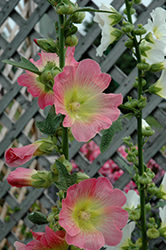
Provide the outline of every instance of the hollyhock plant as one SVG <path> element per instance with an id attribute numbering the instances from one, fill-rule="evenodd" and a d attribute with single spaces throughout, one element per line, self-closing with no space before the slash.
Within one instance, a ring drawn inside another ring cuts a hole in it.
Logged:
<path id="1" fill-rule="evenodd" d="M 50 228 L 47 226 L 46 225 L 45 233 L 39 232 L 36 233 L 31 230 L 34 240 L 30 242 L 26 245 L 22 243 L 16 241 L 14 244 L 16 250 L 33 250 L 31 249 L 38 250 L 60 250 L 66 250 L 68 249 L 68 245 L 65 240 L 65 232 L 63 231 L 59 231 L 55 232 Z"/>
<path id="2" fill-rule="evenodd" d="M 162 72 L 161 76 L 160 77 L 157 82 L 153 85 L 152 85 L 154 89 L 153 93 L 161 97 L 162 98 L 166 99 L 166 70 L 165 68 Z"/>
<path id="3" fill-rule="evenodd" d="M 59 57 L 54 53 L 46 53 L 42 51 L 41 51 L 39 60 L 35 62 L 32 58 L 30 61 L 43 73 L 40 77 L 36 74 L 26 70 L 26 74 L 24 74 L 18 77 L 18 84 L 22 86 L 26 86 L 28 88 L 28 92 L 34 97 L 38 97 L 38 103 L 40 108 L 43 109 L 47 106 L 49 105 L 53 105 L 55 97 L 52 89 L 54 82 L 53 78 L 61 71 L 59 68 Z M 66 65 L 77 65 L 77 61 L 74 58 L 74 53 L 75 47 L 68 47 L 66 52 L 65 61 Z"/>
<path id="4" fill-rule="evenodd" d="M 99 65 L 94 61 L 90 59 L 82 60 L 77 66 L 65 66 L 62 73 L 59 73 L 54 79 L 55 83 L 53 88 L 55 95 L 55 103 L 56 113 L 59 114 L 60 113 L 65 115 L 63 123 L 63 127 L 71 127 L 71 130 L 76 140 L 84 142 L 88 141 L 103 129 L 107 129 L 111 126 L 112 122 L 118 119 L 120 112 L 117 107 L 122 103 L 122 94 L 106 94 L 102 93 L 108 86 L 111 79 L 110 75 L 105 73 L 101 73 Z"/>
<path id="5" fill-rule="evenodd" d="M 12 186 L 18 187 L 29 186 L 33 186 L 34 179 L 31 176 L 37 173 L 37 171 L 33 169 L 27 169 L 20 167 L 21 168 L 17 168 L 14 172 L 13 170 L 8 176 L 7 179 L 8 183 Z"/>
<path id="6" fill-rule="evenodd" d="M 30 159 L 36 155 L 41 155 L 52 152 L 54 148 L 52 142 L 49 140 L 39 140 L 31 144 L 18 148 L 10 148 L 5 151 L 5 163 L 10 167 L 17 167 L 25 163 L 30 160 Z"/>
<path id="7" fill-rule="evenodd" d="M 123 234 L 121 229 L 126 225 L 128 218 L 128 213 L 124 210 L 122 208 L 126 201 L 126 198 L 122 191 L 118 189 L 113 189 L 112 185 L 107 178 L 103 177 L 99 177 L 98 179 L 91 179 L 85 180 L 68 188 L 66 198 L 62 200 L 62 209 L 59 215 L 60 218 L 59 223 L 66 231 L 66 240 L 69 245 L 73 245 L 82 249 L 87 250 L 98 250 L 106 244 L 112 246 L 114 246 L 120 243 Z"/>

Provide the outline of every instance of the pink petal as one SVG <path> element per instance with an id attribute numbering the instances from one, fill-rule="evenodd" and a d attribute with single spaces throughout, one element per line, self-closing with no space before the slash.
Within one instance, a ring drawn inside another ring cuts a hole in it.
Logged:
<path id="1" fill-rule="evenodd" d="M 43 89 L 44 91 L 44 85 L 36 80 L 37 75 L 33 74 L 34 75 L 28 74 L 24 74 L 20 76 L 19 76 L 17 80 L 19 85 L 24 86 L 26 86 L 28 91 L 33 97 L 37 97 L 40 93 Z"/>
<path id="2" fill-rule="evenodd" d="M 35 143 L 19 148 L 9 148 L 9 149 L 5 151 L 5 156 L 6 160 L 5 163 L 10 167 L 16 167 L 25 163 L 30 160 L 33 156 L 35 152 L 38 148 L 41 145 L 39 144 Z"/>
<path id="3" fill-rule="evenodd" d="M 68 47 L 66 52 L 65 59 L 65 65 L 76 65 L 79 63 L 75 60 L 74 55 L 75 47 Z"/>
<path id="4" fill-rule="evenodd" d="M 37 171 L 33 169 L 27 169 L 20 167 L 21 168 L 17 168 L 14 172 L 13 170 L 8 176 L 7 179 L 8 183 L 12 186 L 19 187 L 28 186 L 32 186 L 32 182 L 35 181 L 30 177 L 34 174 L 38 172 Z"/>
<path id="5" fill-rule="evenodd" d="M 92 232 L 81 232 L 81 233 L 74 236 L 70 236 L 68 233 L 66 236 L 66 240 L 69 245 L 73 245 L 85 250 L 98 250 L 103 246 L 105 245 L 105 241 L 103 236 L 99 231 L 95 230 Z"/>
<path id="6" fill-rule="evenodd" d="M 43 109 L 47 106 L 49 105 L 53 105 L 54 103 L 55 95 L 54 97 L 54 92 L 52 91 L 50 91 L 46 93 L 47 92 L 42 91 L 39 95 L 38 102 L 40 108 Z"/>
<path id="7" fill-rule="evenodd" d="M 26 245 L 20 242 L 16 241 L 14 244 L 14 245 L 16 249 L 17 250 L 25 250 Z"/>

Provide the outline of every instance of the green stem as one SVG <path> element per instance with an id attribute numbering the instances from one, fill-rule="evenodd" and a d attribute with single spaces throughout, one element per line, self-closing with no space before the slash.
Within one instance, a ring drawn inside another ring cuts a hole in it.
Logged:
<path id="1" fill-rule="evenodd" d="M 59 15 L 59 66 L 62 70 L 65 65 L 65 44 L 64 27 L 64 17 L 63 15 Z M 68 128 L 62 126 L 62 145 L 63 153 L 66 159 L 69 160 L 69 150 L 68 133 Z M 62 114 L 63 121 L 65 116 L 63 115 Z"/>
<path id="2" fill-rule="evenodd" d="M 146 225 L 146 219 L 145 202 L 145 198 L 144 185 L 140 184 L 140 196 L 141 216 L 141 223 L 142 243 L 142 250 L 147 250 L 147 244 Z M 137 115 L 137 120 L 138 140 L 138 152 L 139 170 L 139 175 L 142 175 L 144 171 L 143 156 L 143 146 L 142 127 L 142 110 L 140 110 L 140 112 L 138 116 Z M 138 63 L 141 62 L 141 55 L 138 42 L 137 41 L 135 34 L 132 32 L 133 40 L 136 51 L 136 54 Z M 138 100 L 139 100 L 142 94 L 142 80 L 141 73 L 142 73 L 139 69 L 138 71 Z M 126 7 L 128 20 L 131 24 L 132 23 L 131 10 L 131 6 L 129 2 L 129 0 L 125 0 Z"/>

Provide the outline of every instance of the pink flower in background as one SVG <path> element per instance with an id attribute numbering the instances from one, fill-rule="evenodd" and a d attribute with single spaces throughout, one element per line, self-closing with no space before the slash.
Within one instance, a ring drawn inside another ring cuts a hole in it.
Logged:
<path id="1" fill-rule="evenodd" d="M 18 77 L 18 84 L 22 86 L 26 86 L 28 88 L 28 92 L 34 97 L 38 97 L 38 103 L 40 108 L 43 109 L 47 106 L 49 105 L 53 105 L 54 103 L 54 99 L 55 99 L 53 90 L 52 90 L 45 85 L 44 82 L 42 82 L 41 77 L 36 74 L 26 70 L 26 74 L 24 74 Z M 39 60 L 35 62 L 33 59 L 29 60 L 42 72 L 51 62 L 51 66 L 46 73 L 45 71 L 45 77 L 49 76 L 47 77 L 50 79 L 49 83 L 51 88 L 53 87 L 54 82 L 53 77 L 61 71 L 58 70 L 59 66 L 59 57 L 54 53 L 46 53 L 42 51 L 41 51 Z M 77 65 L 78 62 L 74 59 L 74 53 L 75 47 L 68 47 L 67 49 L 65 61 L 66 65 Z"/>
<path id="2" fill-rule="evenodd" d="M 65 115 L 63 123 L 63 127 L 71 127 L 71 130 L 76 140 L 85 142 L 89 140 L 93 137 L 99 132 L 103 129 L 107 129 L 111 126 L 112 122 L 118 119 L 120 112 L 117 107 L 122 103 L 122 94 L 103 94 L 102 92 L 107 88 L 109 84 L 111 79 L 110 75 L 101 72 L 99 65 L 94 61 L 90 59 L 82 60 L 77 66 L 68 66 L 64 67 L 63 72 L 58 74 L 54 79 L 55 81 L 53 88 L 55 95 L 55 103 L 56 113 L 59 114 L 60 113 Z"/>
<path id="3" fill-rule="evenodd" d="M 98 250 L 106 244 L 112 246 L 119 244 L 122 238 L 122 228 L 126 225 L 128 218 L 128 213 L 124 210 L 122 208 L 126 201 L 126 197 L 122 191 L 118 189 L 113 189 L 112 185 L 107 178 L 103 177 L 99 177 L 98 179 L 91 179 L 85 180 L 68 188 L 67 193 L 67 197 L 62 200 L 62 209 L 59 216 L 60 216 L 59 224 L 66 230 L 66 240 L 69 245 L 73 245 L 82 249 L 87 250 Z"/>
<path id="4" fill-rule="evenodd" d="M 30 144 L 23 147 L 17 148 L 9 148 L 9 149 L 5 151 L 5 159 L 6 157 L 5 163 L 10 167 L 16 167 L 25 163 L 31 159 L 35 154 L 35 151 L 40 147 L 41 143 L 32 143 L 34 144 Z"/>
<path id="5" fill-rule="evenodd" d="M 47 226 L 46 225 L 45 233 L 40 232 L 36 233 L 31 230 L 34 240 L 30 242 L 26 245 L 22 243 L 18 242 L 15 242 L 14 245 L 16 249 L 17 250 L 55 250 L 66 250 L 68 249 L 68 245 L 65 240 L 65 232 L 63 231 L 59 231 L 55 232 L 50 228 Z"/>
<path id="6" fill-rule="evenodd" d="M 37 173 L 37 171 L 33 169 L 27 169 L 20 167 L 21 168 L 17 168 L 14 172 L 13 170 L 8 176 L 7 179 L 8 183 L 12 186 L 18 187 L 29 186 L 33 186 L 32 183 L 33 181 L 34 183 L 34 179 L 32 179 L 32 175 Z"/>

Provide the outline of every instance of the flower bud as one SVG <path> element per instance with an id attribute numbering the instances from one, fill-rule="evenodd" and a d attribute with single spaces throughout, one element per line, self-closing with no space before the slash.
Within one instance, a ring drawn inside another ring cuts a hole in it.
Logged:
<path id="1" fill-rule="evenodd" d="M 150 67 L 150 71 L 154 72 L 155 73 L 160 71 L 164 69 L 165 67 L 164 68 L 164 63 L 163 62 L 159 62 L 159 63 L 152 64 Z"/>
<path id="2" fill-rule="evenodd" d="M 133 48 L 134 47 L 134 43 L 132 39 L 128 39 L 125 43 L 125 46 L 128 48 Z"/>
<path id="3" fill-rule="evenodd" d="M 132 7 L 130 9 L 131 16 L 132 15 L 137 11 Z M 128 15 L 127 14 L 127 9 L 126 8 L 123 10 L 124 14 Z"/>
<path id="4" fill-rule="evenodd" d="M 66 168 L 68 172 L 69 174 L 73 168 L 72 164 L 67 160 L 66 160 L 64 155 L 63 155 L 61 156 L 57 159 L 57 160 L 63 164 Z M 52 165 L 51 166 L 51 170 L 55 175 L 59 175 L 59 174 L 58 170 L 56 166 L 56 162 Z"/>
<path id="5" fill-rule="evenodd" d="M 130 220 L 134 220 L 135 221 L 140 219 L 140 210 L 136 209 L 132 209 L 134 210 L 129 211 L 129 218 Z"/>
<path id="6" fill-rule="evenodd" d="M 122 17 L 122 15 L 115 9 L 111 6 L 111 10 L 112 14 L 111 12 L 109 16 L 108 16 L 111 20 L 110 25 L 114 26 L 114 25 L 119 23 L 121 21 Z"/>
<path id="7" fill-rule="evenodd" d="M 148 71 L 150 67 L 151 66 L 147 63 L 143 61 L 142 62 L 137 64 L 137 68 L 140 70 L 144 70 Z"/>
<path id="8" fill-rule="evenodd" d="M 57 53 L 55 54 L 59 55 L 59 49 L 57 44 L 53 39 L 49 38 L 47 39 L 34 39 L 34 41 L 40 48 L 46 52 L 51 53 Z"/>
<path id="9" fill-rule="evenodd" d="M 156 83 L 154 84 L 153 84 L 149 87 L 148 92 L 149 90 L 149 93 L 155 94 L 163 89 L 159 87 L 156 87 Z"/>
<path id="10" fill-rule="evenodd" d="M 146 172 L 144 172 L 140 177 L 139 175 L 138 180 L 141 184 L 145 185 L 148 184 L 152 182 L 152 179 L 148 176 Z"/>
<path id="11" fill-rule="evenodd" d="M 77 183 L 78 183 L 82 181 L 90 178 L 89 176 L 84 173 L 80 172 L 78 172 L 77 175 Z"/>
<path id="12" fill-rule="evenodd" d="M 155 228 L 149 228 L 147 231 L 147 236 L 152 239 L 158 238 L 160 235 L 159 231 Z"/>
<path id="13" fill-rule="evenodd" d="M 128 160 L 126 161 L 133 162 L 134 163 L 136 159 L 136 155 L 130 152 L 129 152 L 126 158 Z"/>
<path id="14" fill-rule="evenodd" d="M 112 35 L 117 38 L 114 39 L 118 40 L 121 36 L 122 34 L 121 30 L 113 28 L 113 32 L 112 30 L 111 35 Z"/>
<path id="15" fill-rule="evenodd" d="M 134 29 L 134 25 L 129 22 L 124 21 L 123 23 L 123 27 L 122 25 L 121 29 L 124 33 L 128 33 L 133 31 Z"/>
<path id="16" fill-rule="evenodd" d="M 151 32 L 150 32 L 145 36 L 145 40 L 150 43 L 153 43 L 154 45 L 153 36 Z"/>
<path id="17" fill-rule="evenodd" d="M 70 2 L 71 3 L 67 4 L 63 2 L 58 4 L 57 3 L 55 10 L 56 13 L 60 15 L 68 15 L 73 13 L 75 6 L 75 5 Z"/>
<path id="18" fill-rule="evenodd" d="M 145 206 L 146 213 L 150 211 L 151 209 L 151 204 L 148 202 Z"/>
<path id="19" fill-rule="evenodd" d="M 139 101 L 137 105 L 139 108 L 143 108 L 146 107 L 146 102 L 147 98 L 142 96 L 141 96 Z"/>
<path id="20" fill-rule="evenodd" d="M 33 179 L 32 185 L 37 188 L 48 188 L 53 182 L 58 180 L 59 178 L 59 176 L 55 175 L 51 172 L 47 171 L 36 171 L 38 172 L 34 174 L 30 177 Z"/>
<path id="21" fill-rule="evenodd" d="M 69 35 L 71 36 L 67 36 L 65 39 L 65 45 L 69 47 L 73 47 L 77 45 L 78 41 L 78 37 L 75 35 Z"/>
<path id="22" fill-rule="evenodd" d="M 166 237 L 166 227 L 161 227 L 158 229 L 161 237 Z"/>
<path id="23" fill-rule="evenodd" d="M 41 139 L 43 140 L 39 140 L 33 143 L 34 144 L 36 144 L 41 143 L 39 147 L 37 149 L 34 154 L 34 156 L 39 155 L 48 154 L 52 153 L 52 152 L 54 149 L 54 145 L 52 141 L 48 139 Z"/>
<path id="24" fill-rule="evenodd" d="M 156 195 L 159 191 L 159 187 L 158 189 L 154 183 L 150 183 L 149 185 L 148 183 L 147 190 L 150 194 Z"/>
<path id="25" fill-rule="evenodd" d="M 136 245 L 138 245 L 140 249 L 141 247 L 142 249 L 142 238 L 138 238 L 137 242 L 136 240 Z"/>
<path id="26" fill-rule="evenodd" d="M 134 83 L 133 82 L 133 87 L 138 88 L 138 79 L 137 77 Z M 146 80 L 142 78 L 142 86 L 145 86 L 146 84 Z"/>
<path id="27" fill-rule="evenodd" d="M 73 23 L 77 23 L 78 24 L 82 23 L 85 17 L 85 13 L 83 12 L 77 12 L 73 13 L 73 15 L 71 16 L 71 20 Z M 75 10 L 77 10 L 76 8 Z"/>
<path id="28" fill-rule="evenodd" d="M 134 0 L 135 5 L 136 4 L 140 4 L 142 0 Z"/>
<path id="29" fill-rule="evenodd" d="M 135 35 L 140 35 L 140 36 L 146 33 L 148 31 L 143 27 L 139 28 L 138 28 L 134 30 Z"/>

